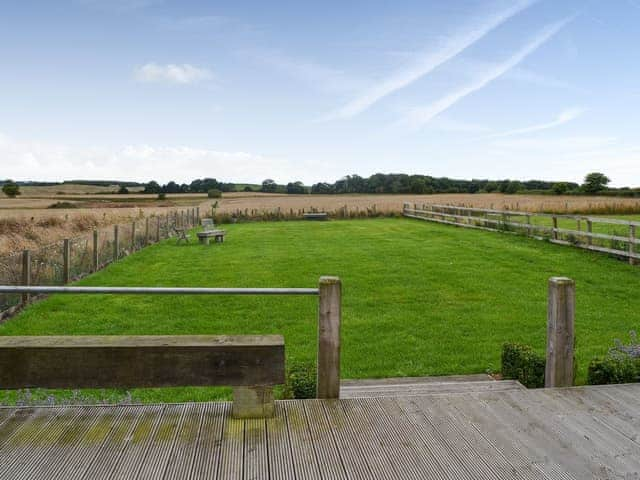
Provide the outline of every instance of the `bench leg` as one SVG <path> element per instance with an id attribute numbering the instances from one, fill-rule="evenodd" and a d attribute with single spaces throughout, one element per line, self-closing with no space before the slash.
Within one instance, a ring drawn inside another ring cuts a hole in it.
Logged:
<path id="1" fill-rule="evenodd" d="M 209 237 L 202 237 L 199 239 L 201 244 L 208 245 L 209 245 Z"/>
<path id="2" fill-rule="evenodd" d="M 274 416 L 274 405 L 273 388 L 269 386 L 258 386 L 254 387 L 233 387 L 233 399 L 232 414 L 234 418 L 268 418 Z"/>

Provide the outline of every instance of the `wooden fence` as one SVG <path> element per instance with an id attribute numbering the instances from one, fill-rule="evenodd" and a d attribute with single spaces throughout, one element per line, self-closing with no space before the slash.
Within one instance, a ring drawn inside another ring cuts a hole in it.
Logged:
<path id="1" fill-rule="evenodd" d="M 64 285 L 99 270 L 116 261 L 150 245 L 172 236 L 174 227 L 192 228 L 199 223 L 200 213 L 199 206 L 185 210 L 173 211 L 136 220 L 126 224 L 120 224 L 97 230 L 79 237 L 66 239 L 47 245 L 35 250 L 25 250 L 12 255 L 0 257 L 0 284 L 21 286 L 38 285 Z M 29 294 L 16 295 L 0 293 L 0 321 L 10 316 L 31 300 Z"/>
<path id="2" fill-rule="evenodd" d="M 515 233 L 539 239 L 545 239 L 553 243 L 573 246 L 626 258 L 633 265 L 640 262 L 640 240 L 637 235 L 640 222 L 588 216 L 552 214 L 485 209 L 444 205 L 422 205 L 403 203 L 403 216 L 418 219 L 468 228 Z"/>

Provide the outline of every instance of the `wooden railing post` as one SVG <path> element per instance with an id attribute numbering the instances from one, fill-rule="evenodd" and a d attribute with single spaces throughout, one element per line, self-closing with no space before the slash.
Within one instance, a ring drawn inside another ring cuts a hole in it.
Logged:
<path id="1" fill-rule="evenodd" d="M 114 262 L 118 260 L 119 256 L 119 229 L 118 225 L 114 225 L 114 234 L 113 255 L 113 260 Z"/>
<path id="2" fill-rule="evenodd" d="M 593 242 L 593 240 L 591 235 L 592 231 L 592 222 L 591 220 L 587 220 L 587 231 L 589 235 L 588 234 L 587 241 L 588 245 L 591 246 Z"/>
<path id="3" fill-rule="evenodd" d="M 567 387 L 573 385 L 574 377 L 574 330 L 575 308 L 575 282 L 569 278 L 561 277 L 553 277 L 549 279 L 548 302 L 547 337 L 545 380 L 545 387 Z"/>
<path id="4" fill-rule="evenodd" d="M 134 221 L 132 222 L 131 237 L 131 252 L 132 254 L 135 250 L 135 244 L 136 226 L 136 222 Z"/>
<path id="5" fill-rule="evenodd" d="M 21 282 L 23 286 L 30 286 L 31 280 L 31 258 L 30 251 L 25 249 L 22 256 L 22 282 Z M 25 292 L 22 296 L 22 305 L 25 306 L 29 303 L 30 295 Z"/>
<path id="6" fill-rule="evenodd" d="M 64 239 L 63 242 L 63 283 L 66 284 L 70 282 L 70 259 L 71 255 L 70 253 L 71 249 L 70 244 L 70 239 Z"/>
<path id="7" fill-rule="evenodd" d="M 337 277 L 324 276 L 319 279 L 319 301 L 318 334 L 317 375 L 317 398 L 339 398 L 340 392 L 340 335 L 341 313 L 341 280 Z"/>
<path id="8" fill-rule="evenodd" d="M 160 234 L 161 224 L 161 218 L 159 214 L 156 218 L 157 218 L 156 231 L 156 242 L 160 242 L 160 238 L 161 232 Z"/>
<path id="9" fill-rule="evenodd" d="M 636 229 L 636 225 L 629 225 L 629 242 L 628 246 L 629 258 L 629 265 L 636 265 L 636 260 L 633 256 L 635 253 Z"/>
<path id="10" fill-rule="evenodd" d="M 196 208 L 196 223 L 199 223 L 200 221 L 200 210 L 199 206 L 197 207 Z"/>
<path id="11" fill-rule="evenodd" d="M 556 240 L 558 239 L 558 220 L 556 216 L 553 216 L 552 218 L 553 222 L 553 226 L 552 237 L 555 241 Z"/>
<path id="12" fill-rule="evenodd" d="M 149 244 L 149 217 L 146 217 L 145 220 L 145 235 L 144 246 L 148 246 Z"/>
<path id="13" fill-rule="evenodd" d="M 532 235 L 531 222 L 531 215 L 527 214 L 526 217 L 526 222 L 527 226 L 526 233 L 528 237 L 531 237 Z"/>
<path id="14" fill-rule="evenodd" d="M 92 262 L 92 270 L 94 273 L 98 271 L 99 263 L 99 250 L 98 239 L 99 233 L 97 229 L 93 229 L 93 239 Z"/>

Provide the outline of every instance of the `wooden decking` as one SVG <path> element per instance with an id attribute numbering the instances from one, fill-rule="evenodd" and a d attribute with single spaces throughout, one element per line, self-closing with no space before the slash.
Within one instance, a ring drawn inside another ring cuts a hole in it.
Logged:
<path id="1" fill-rule="evenodd" d="M 24 408 L 0 408 L 0 478 L 97 479 L 303 478 L 460 479 L 545 479 L 640 478 L 640 384 L 565 389 L 488 391 L 456 394 L 343 399 L 338 401 L 310 400 L 277 402 L 275 418 L 264 420 L 232 420 L 229 403 L 181 404 L 135 406 L 80 406 Z"/>

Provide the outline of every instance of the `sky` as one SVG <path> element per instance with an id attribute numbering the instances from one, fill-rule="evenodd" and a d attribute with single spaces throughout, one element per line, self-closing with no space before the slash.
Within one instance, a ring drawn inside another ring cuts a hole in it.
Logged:
<path id="1" fill-rule="evenodd" d="M 581 181 L 587 172 L 603 171 L 615 186 L 640 186 L 640 0 L 463 0 L 275 2 L 271 1 L 108 0 L 0 1 L 0 177 L 21 180 L 104 179 L 188 182 L 195 178 L 214 177 L 222 181 L 258 183 L 269 177 L 280 183 L 334 181 L 347 174 L 404 173 L 460 178 L 527 179 Z"/>

